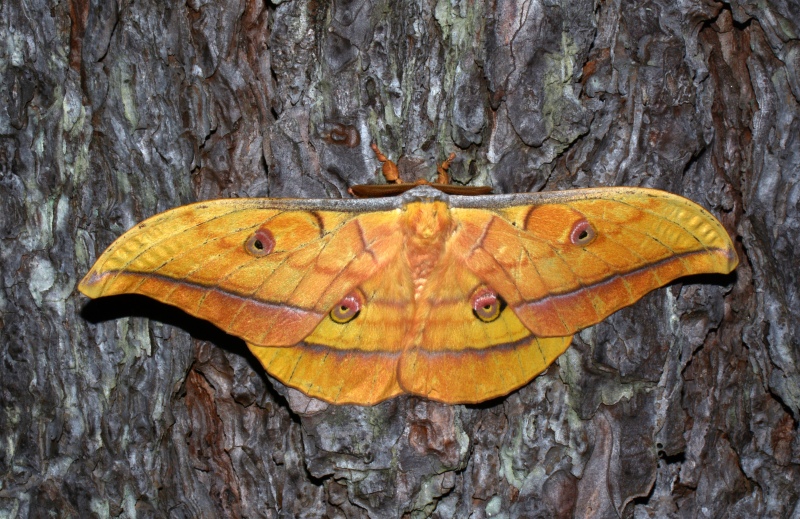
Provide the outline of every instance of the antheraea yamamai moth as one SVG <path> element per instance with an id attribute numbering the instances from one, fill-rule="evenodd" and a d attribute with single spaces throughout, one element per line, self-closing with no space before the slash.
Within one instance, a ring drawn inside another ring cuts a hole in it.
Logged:
<path id="1" fill-rule="evenodd" d="M 699 273 L 729 273 L 738 263 L 730 238 L 718 221 L 700 206 L 676 195 L 640 188 L 605 188 L 525 194 L 467 197 L 450 195 L 422 185 L 396 197 L 366 200 L 232 199 L 202 202 L 172 209 L 141 223 L 116 240 L 101 256 L 78 288 L 90 298 L 136 292 L 175 306 L 243 339 L 271 376 L 311 396 L 333 403 L 373 404 L 405 392 L 448 403 L 479 402 L 503 395 L 531 381 L 568 347 L 572 335 L 678 277 Z"/>

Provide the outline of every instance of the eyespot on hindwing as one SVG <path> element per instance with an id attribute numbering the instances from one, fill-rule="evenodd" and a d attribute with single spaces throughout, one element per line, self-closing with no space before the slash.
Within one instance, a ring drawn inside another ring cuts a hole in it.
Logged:
<path id="1" fill-rule="evenodd" d="M 330 316 L 333 321 L 340 324 L 344 324 L 350 322 L 358 316 L 363 305 L 363 297 L 358 290 L 347 295 L 339 302 L 338 302 L 330 312 Z"/>
<path id="2" fill-rule="evenodd" d="M 475 291 L 470 301 L 473 313 L 479 320 L 487 323 L 496 320 L 500 315 L 506 305 L 505 301 L 494 291 L 486 287 L 482 287 Z"/>

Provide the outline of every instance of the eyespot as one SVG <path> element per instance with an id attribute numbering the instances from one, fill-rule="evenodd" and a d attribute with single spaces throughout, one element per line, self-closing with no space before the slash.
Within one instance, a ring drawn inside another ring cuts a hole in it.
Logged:
<path id="1" fill-rule="evenodd" d="M 485 287 L 481 287 L 473 295 L 471 299 L 471 303 L 474 315 L 483 322 L 492 322 L 498 318 L 506 305 L 505 301 L 494 291 Z"/>
<path id="2" fill-rule="evenodd" d="M 359 291 L 356 291 L 344 297 L 330 312 L 330 316 L 333 321 L 340 324 L 344 324 L 349 322 L 356 318 L 359 314 L 363 303 L 363 297 Z"/>
<path id="3" fill-rule="evenodd" d="M 584 220 L 579 221 L 574 225 L 570 235 L 570 240 L 574 245 L 585 246 L 592 242 L 596 237 L 596 233 L 588 221 Z"/>
<path id="4" fill-rule="evenodd" d="M 252 255 L 258 257 L 266 256 L 274 250 L 275 244 L 275 239 L 272 233 L 267 229 L 258 229 L 248 240 L 245 245 L 245 249 Z"/>

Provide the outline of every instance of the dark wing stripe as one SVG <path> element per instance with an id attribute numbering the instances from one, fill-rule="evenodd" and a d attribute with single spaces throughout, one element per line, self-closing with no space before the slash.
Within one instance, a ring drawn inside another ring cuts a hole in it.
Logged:
<path id="1" fill-rule="evenodd" d="M 433 350 L 428 350 L 421 346 L 416 346 L 412 347 L 408 350 L 386 351 L 366 350 L 354 347 L 346 348 L 348 349 L 335 348 L 324 345 L 302 342 L 296 346 L 301 347 L 320 353 L 333 354 L 341 356 L 355 355 L 358 356 L 372 356 L 386 358 L 398 358 L 412 350 L 424 355 L 431 357 L 450 355 L 477 354 L 481 356 L 485 356 L 490 355 L 495 352 L 510 351 L 530 343 L 537 340 L 535 336 L 529 335 L 521 339 L 509 342 L 496 344 L 491 346 L 483 346 L 476 348 L 457 347 Z"/>
<path id="2" fill-rule="evenodd" d="M 345 349 L 339 348 L 334 348 L 329 346 L 304 342 L 302 342 L 293 347 L 301 348 L 328 356 L 330 355 L 342 357 L 355 356 L 363 357 L 398 358 L 405 352 L 403 350 L 391 351 L 366 350 L 358 348 L 349 348 Z"/>
<path id="3" fill-rule="evenodd" d="M 216 292 L 224 296 L 262 307 L 267 311 L 286 310 L 319 315 L 312 309 L 308 309 L 284 304 L 258 300 L 251 297 L 224 290 L 216 285 L 208 285 L 201 283 L 191 282 L 158 274 L 151 273 L 116 271 L 106 271 L 100 276 L 93 278 L 88 281 L 92 284 L 100 283 L 102 279 L 106 277 L 119 275 L 143 278 L 139 285 L 144 282 L 151 279 L 161 281 L 165 281 L 171 284 L 178 284 L 190 288 Z M 127 290 L 126 293 L 137 293 L 132 290 Z"/>
<path id="4" fill-rule="evenodd" d="M 549 294 L 543 297 L 525 302 L 522 306 L 534 306 L 550 302 L 561 299 L 568 299 L 587 289 L 591 289 L 608 284 L 618 279 L 624 280 L 626 278 L 654 268 L 674 262 L 679 261 L 683 262 L 685 258 L 697 255 L 703 256 L 712 253 L 722 253 L 728 255 L 726 249 L 708 249 L 683 253 L 641 266 L 621 274 L 615 274 L 586 286 L 582 286 L 573 290 L 566 292 Z"/>

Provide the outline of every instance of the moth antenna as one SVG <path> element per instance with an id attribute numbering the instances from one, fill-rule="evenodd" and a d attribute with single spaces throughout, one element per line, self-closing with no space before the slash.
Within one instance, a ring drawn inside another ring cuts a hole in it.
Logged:
<path id="1" fill-rule="evenodd" d="M 455 153 L 451 153 L 441 164 L 437 166 L 437 183 L 442 184 L 449 184 L 450 180 L 448 172 L 450 166 L 452 162 L 456 156 Z"/>
<path id="2" fill-rule="evenodd" d="M 402 183 L 399 177 L 399 171 L 395 162 L 387 158 L 379 149 L 376 143 L 372 142 L 371 147 L 375 154 L 377 159 L 382 163 L 382 173 L 388 183 L 398 184 Z"/>

